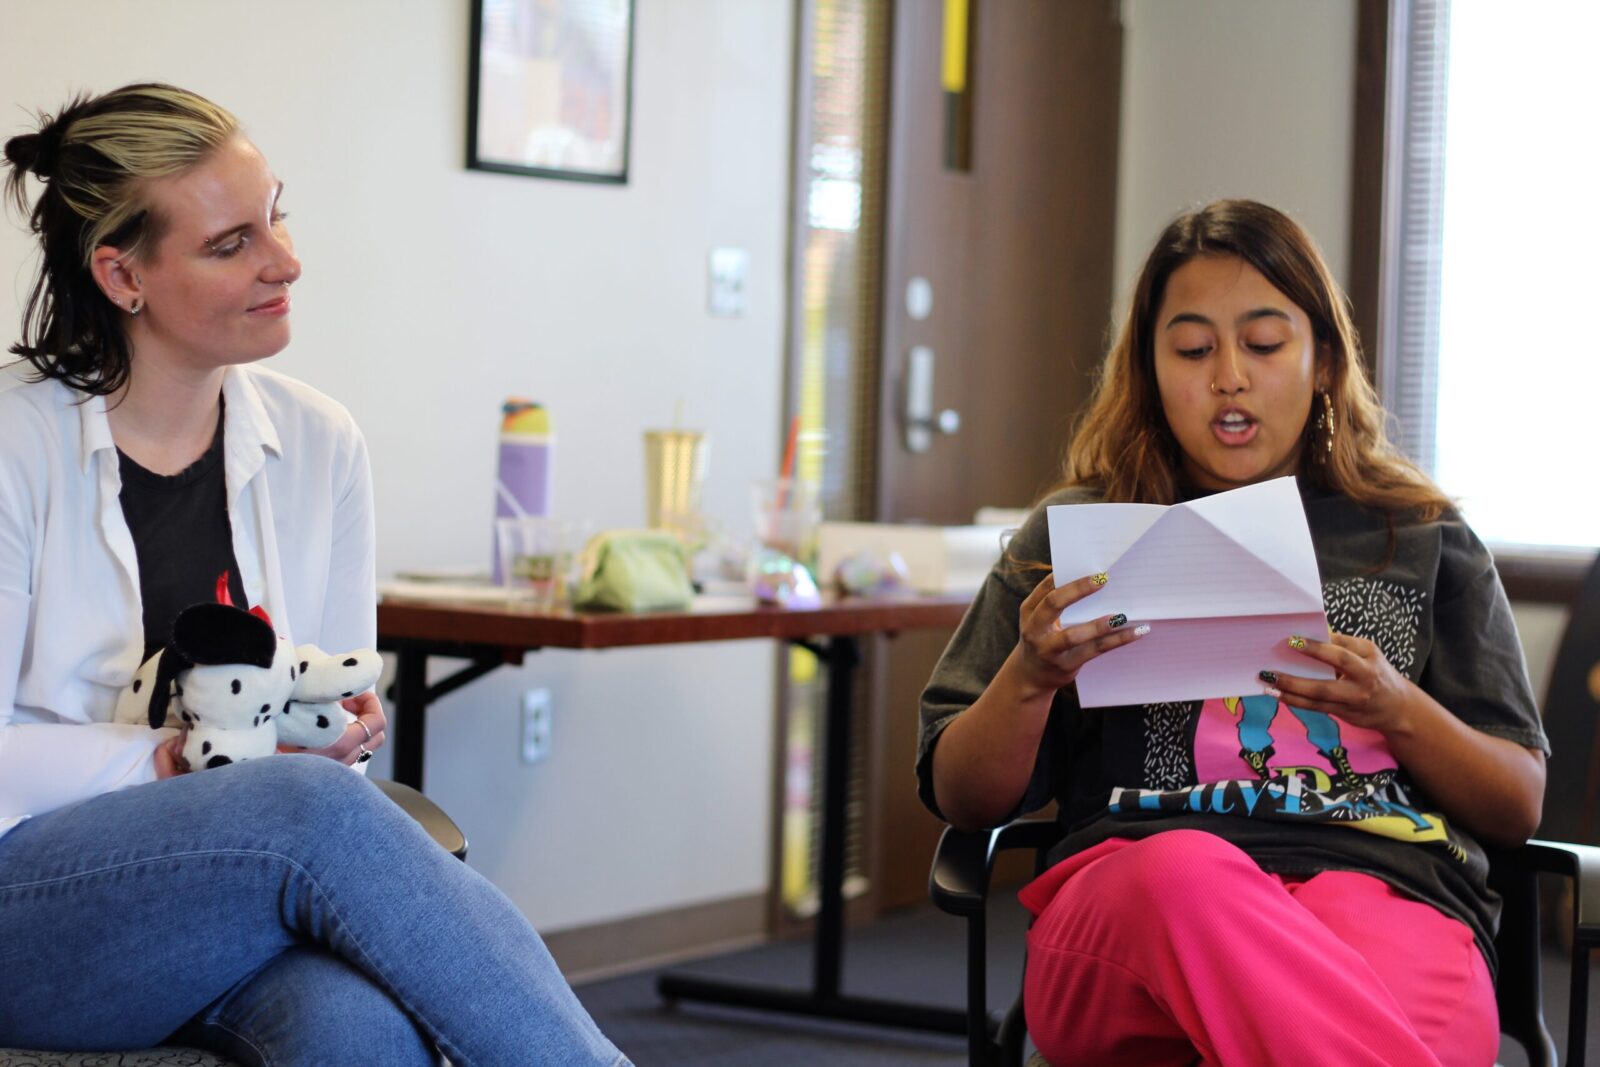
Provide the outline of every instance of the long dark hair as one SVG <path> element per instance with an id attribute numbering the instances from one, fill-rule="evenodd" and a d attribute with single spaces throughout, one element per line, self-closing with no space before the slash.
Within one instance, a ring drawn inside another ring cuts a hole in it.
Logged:
<path id="1" fill-rule="evenodd" d="M 98 96 L 79 95 L 52 117 L 42 114 L 38 131 L 9 138 L 3 150 L 10 169 L 5 192 L 40 240 L 41 264 L 23 312 L 20 338 L 8 351 L 28 359 L 41 378 L 55 378 L 88 395 L 117 393 L 128 381 L 132 355 L 120 309 L 105 296 L 90 271 L 95 249 L 109 245 L 131 258 L 154 250 L 166 223 L 147 203 L 148 182 L 187 170 L 239 131 L 232 114 L 198 95 L 175 87 L 153 83 L 129 85 Z M 45 186 L 29 212 L 25 182 L 30 173 Z"/>
<path id="2" fill-rule="evenodd" d="M 1314 403 L 1304 431 L 1311 446 L 1303 451 L 1300 474 L 1316 487 L 1336 492 L 1390 516 L 1404 515 L 1419 522 L 1436 518 L 1452 504 L 1448 497 L 1389 442 L 1385 429 L 1386 415 L 1364 369 L 1348 303 L 1310 236 L 1296 222 L 1270 206 L 1247 200 L 1221 200 L 1178 217 L 1165 228 L 1141 270 L 1128 312 L 1100 371 L 1091 402 L 1071 442 L 1058 487 L 1085 486 L 1098 490 L 1106 501 L 1172 503 L 1177 500 L 1182 454 L 1161 406 L 1154 367 L 1155 322 L 1171 275 L 1190 260 L 1207 255 L 1234 255 L 1252 266 L 1310 318 L 1323 383 L 1335 414 L 1331 425 L 1318 423 L 1324 405 Z"/>

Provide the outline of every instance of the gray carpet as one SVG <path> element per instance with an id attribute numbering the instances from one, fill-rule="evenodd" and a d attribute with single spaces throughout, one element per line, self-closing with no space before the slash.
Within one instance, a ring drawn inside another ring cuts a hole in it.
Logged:
<path id="1" fill-rule="evenodd" d="M 577 993 L 609 1037 L 641 1067 L 752 1067 L 817 1067 L 895 1067 L 915 1065 L 958 1067 L 966 1062 L 964 1039 L 684 1002 L 665 1007 L 655 990 L 656 971 L 581 985 Z M 961 1009 L 965 998 L 964 923 L 927 907 L 885 917 L 869 926 L 850 930 L 845 942 L 843 992 Z M 745 980 L 800 989 L 809 983 L 811 964 L 809 941 L 769 945 L 687 964 L 672 970 L 712 978 Z M 990 994 L 994 1009 L 1000 1011 L 1014 999 L 1019 985 L 1026 914 L 1009 892 L 991 910 Z"/>
<path id="2" fill-rule="evenodd" d="M 577 992 L 602 1028 L 641 1067 L 923 1067 L 960 1067 L 966 1063 L 964 1042 L 956 1038 L 689 1003 L 665 1006 L 655 991 L 656 970 L 583 985 Z M 896 914 L 849 932 L 845 949 L 844 992 L 960 1008 L 964 1001 L 964 924 L 927 907 Z M 809 980 L 811 961 L 808 941 L 764 946 L 691 963 L 674 970 L 703 976 L 803 988 Z M 1019 986 L 1026 915 L 1008 892 L 992 906 L 989 989 L 992 1010 L 1000 1012 L 1014 999 Z M 1560 1049 L 1564 1049 L 1568 966 L 1563 953 L 1552 945 L 1545 953 L 1544 983 L 1547 1023 Z M 1505 1067 L 1527 1067 L 1522 1051 L 1508 1041 L 1498 1061 Z M 1600 1053 L 1600 1006 L 1591 1002 L 1589 1047 Z M 1592 990 L 1600 990 L 1599 972 L 1591 980 Z"/>

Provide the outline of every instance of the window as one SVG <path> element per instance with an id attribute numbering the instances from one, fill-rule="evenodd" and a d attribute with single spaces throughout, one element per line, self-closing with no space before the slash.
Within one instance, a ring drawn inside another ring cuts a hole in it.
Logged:
<path id="1" fill-rule="evenodd" d="M 886 147 L 885 104 L 890 6 L 886 0 L 802 0 L 799 6 L 800 57 L 796 93 L 796 202 L 791 300 L 796 311 L 790 324 L 788 408 L 799 425 L 796 477 L 817 487 L 827 519 L 853 519 L 870 514 L 875 491 L 878 330 L 881 318 L 878 284 L 882 271 L 882 188 Z M 780 902 L 779 930 L 816 912 L 821 840 L 820 813 L 827 681 L 811 651 L 792 647 L 786 654 L 788 686 L 781 718 L 784 771 L 777 873 Z M 848 900 L 870 891 L 865 825 L 866 761 L 858 758 L 850 769 L 845 894 Z M 870 752 L 871 715 L 856 716 L 853 752 Z M 858 687 L 870 686 L 871 670 L 859 671 Z M 858 706 L 865 707 L 864 688 L 858 688 Z"/>
<path id="2" fill-rule="evenodd" d="M 1600 85 L 1592 53 L 1600 32 L 1600 6 L 1561 0 L 1526 0 L 1516 5 L 1461 3 L 1450 14 L 1442 256 L 1439 292 L 1439 371 L 1434 474 L 1446 491 L 1461 498 L 1465 515 L 1485 540 L 1535 545 L 1600 545 L 1600 501 L 1593 491 L 1600 403 L 1600 332 L 1593 321 L 1600 290 L 1600 217 L 1594 208 L 1593 127 Z"/>
<path id="3" fill-rule="evenodd" d="M 1461 505 L 1478 534 L 1491 543 L 1552 547 L 1600 545 L 1600 504 L 1590 489 L 1600 386 L 1600 355 L 1588 320 L 1600 289 L 1600 217 L 1591 205 L 1590 122 L 1600 95 L 1600 77 L 1588 52 L 1600 29 L 1600 6 L 1561 0 L 1528 0 L 1516 5 L 1394 0 L 1363 7 L 1363 18 L 1380 9 L 1387 20 L 1387 113 L 1376 341 L 1380 390 L 1397 421 L 1397 440 Z M 1351 288 L 1359 304 L 1364 286 L 1355 277 Z M 1357 198 L 1364 179 L 1357 159 Z"/>

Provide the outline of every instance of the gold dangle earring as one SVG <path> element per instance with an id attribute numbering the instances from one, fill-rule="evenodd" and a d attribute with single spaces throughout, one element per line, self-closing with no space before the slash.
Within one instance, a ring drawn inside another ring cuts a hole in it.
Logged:
<path id="1" fill-rule="evenodd" d="M 1331 395 L 1325 391 L 1321 391 L 1323 410 L 1318 416 L 1315 422 L 1315 427 L 1318 437 L 1325 434 L 1326 442 L 1325 447 L 1317 456 L 1318 462 L 1326 462 L 1333 452 L 1336 424 L 1335 413 Z"/>

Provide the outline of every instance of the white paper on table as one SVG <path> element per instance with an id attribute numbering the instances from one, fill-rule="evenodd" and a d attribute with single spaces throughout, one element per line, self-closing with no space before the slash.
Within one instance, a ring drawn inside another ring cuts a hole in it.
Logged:
<path id="1" fill-rule="evenodd" d="M 1316 559 L 1295 478 L 1284 477 L 1170 506 L 1143 504 L 1057 505 L 1046 509 L 1053 568 L 1057 585 L 1103 571 L 1109 578 L 1104 589 L 1069 606 L 1062 614 L 1062 625 L 1074 625 L 1117 611 L 1128 615 L 1128 625 L 1150 624 L 1149 635 L 1089 661 L 1079 673 L 1076 684 L 1080 706 L 1094 707 L 1254 695 L 1262 690 L 1258 672 L 1267 669 L 1310 677 L 1333 678 L 1332 669 L 1287 647 L 1293 633 L 1324 640 L 1329 635 Z"/>

